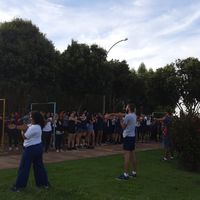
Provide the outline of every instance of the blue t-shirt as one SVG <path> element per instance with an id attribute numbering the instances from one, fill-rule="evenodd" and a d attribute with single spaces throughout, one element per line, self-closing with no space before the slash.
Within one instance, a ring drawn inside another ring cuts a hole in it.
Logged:
<path id="1" fill-rule="evenodd" d="M 123 137 L 128 137 L 126 136 L 131 137 L 135 137 L 135 133 L 136 121 L 137 118 L 135 113 L 130 113 L 126 115 L 123 122 L 126 126 L 126 127 L 123 132 Z"/>

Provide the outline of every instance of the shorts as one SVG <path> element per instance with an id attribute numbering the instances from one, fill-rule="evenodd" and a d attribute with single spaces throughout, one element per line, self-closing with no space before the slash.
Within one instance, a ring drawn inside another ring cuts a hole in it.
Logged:
<path id="1" fill-rule="evenodd" d="M 123 149 L 127 151 L 131 151 L 135 150 L 135 137 L 131 137 L 127 136 L 128 137 L 123 138 Z"/>
<path id="2" fill-rule="evenodd" d="M 171 147 L 172 146 L 172 142 L 169 135 L 163 135 L 163 144 L 165 149 L 166 147 L 166 149 Z"/>

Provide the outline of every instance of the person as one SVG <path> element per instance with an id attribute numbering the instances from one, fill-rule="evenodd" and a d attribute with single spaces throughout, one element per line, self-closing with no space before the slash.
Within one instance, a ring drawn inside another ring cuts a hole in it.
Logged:
<path id="1" fill-rule="evenodd" d="M 55 140 L 55 144 L 56 152 L 59 153 L 57 152 L 62 152 L 63 150 L 63 145 L 64 141 L 63 143 L 64 137 L 64 133 L 63 122 L 61 116 L 62 115 L 58 115 L 58 119 L 56 119 L 56 125 Z"/>
<path id="2" fill-rule="evenodd" d="M 125 116 L 123 122 L 122 120 L 123 135 L 123 140 L 124 158 L 124 173 L 117 178 L 119 180 L 128 180 L 130 176 L 131 177 L 136 177 L 136 164 L 135 145 L 135 136 L 136 122 L 137 118 L 135 112 L 134 114 L 134 109 L 135 109 L 133 104 L 129 104 L 126 106 L 126 110 L 127 114 Z M 131 167 L 131 173 L 129 173 L 129 164 Z"/>
<path id="3" fill-rule="evenodd" d="M 116 119 L 115 128 L 115 132 L 114 130 L 115 135 L 114 140 L 114 144 L 121 144 L 121 138 L 123 130 L 121 124 L 121 120 L 119 117 Z"/>
<path id="4" fill-rule="evenodd" d="M 166 161 L 170 159 L 173 159 L 174 155 L 173 157 L 172 139 L 172 113 L 169 111 L 167 111 L 166 114 L 162 120 L 162 126 L 163 124 L 162 128 L 163 138 L 164 149 L 164 153 L 163 160 Z"/>
<path id="5" fill-rule="evenodd" d="M 17 126 L 14 119 L 11 119 L 7 127 L 8 136 L 9 140 L 9 151 L 13 150 L 12 149 L 13 141 L 14 143 L 15 149 L 18 150 L 19 150 L 18 145 L 18 131 Z"/>
<path id="6" fill-rule="evenodd" d="M 42 130 L 42 141 L 43 147 L 45 152 L 48 153 L 51 141 L 52 133 L 53 131 L 52 126 L 52 122 L 53 120 L 51 116 L 50 117 L 50 113 L 48 113 L 44 116 L 45 120 L 45 124 Z"/>
<path id="7" fill-rule="evenodd" d="M 107 117 L 109 117 L 113 115 L 115 116 L 122 117 L 120 118 L 124 117 L 122 121 L 121 125 L 123 129 L 123 141 L 124 159 L 124 173 L 115 179 L 120 180 L 128 180 L 130 176 L 131 178 L 136 177 L 136 164 L 135 145 L 135 136 L 136 122 L 137 118 L 135 112 L 134 113 L 135 108 L 133 104 L 128 104 L 126 107 L 126 113 L 125 118 L 123 113 L 113 114 L 108 115 Z M 130 170 L 132 171 L 129 174 L 129 166 L 131 166 Z"/>
<path id="8" fill-rule="evenodd" d="M 99 113 L 96 119 L 96 127 L 97 131 L 96 144 L 100 145 L 101 147 L 102 143 L 103 133 L 104 120 L 102 115 L 100 114 Z"/>
<path id="9" fill-rule="evenodd" d="M 46 170 L 45 169 L 43 162 L 43 148 L 41 139 L 42 133 L 42 128 L 44 125 L 44 120 L 42 115 L 38 112 L 32 112 L 30 116 L 31 120 L 31 125 L 30 123 L 29 127 L 21 125 L 17 127 L 22 130 L 28 129 L 26 131 L 22 133 L 22 137 L 24 138 L 23 147 L 23 152 L 18 172 L 17 178 L 15 184 L 11 187 L 11 191 L 15 192 L 19 192 L 19 191 L 27 186 L 31 165 L 33 164 L 33 166 L 35 181 L 37 187 L 42 187 L 47 188 L 49 187 L 49 183 Z"/>
<path id="10" fill-rule="evenodd" d="M 68 146 L 67 144 L 68 150 L 76 149 L 75 146 L 76 131 L 76 127 L 77 117 L 75 116 L 75 112 L 72 112 L 69 117 L 68 128 Z"/>
<path id="11" fill-rule="evenodd" d="M 140 126 L 141 134 L 141 140 L 142 144 L 144 142 L 146 142 L 146 137 L 147 123 L 146 118 L 143 114 L 140 119 L 140 124 L 141 128 Z"/>
<path id="12" fill-rule="evenodd" d="M 95 123 L 94 119 L 92 115 L 89 115 L 87 121 L 88 119 L 87 126 L 87 146 L 88 144 L 87 148 L 89 148 L 94 149 L 95 147 L 95 138 L 94 127 L 94 123 Z"/>

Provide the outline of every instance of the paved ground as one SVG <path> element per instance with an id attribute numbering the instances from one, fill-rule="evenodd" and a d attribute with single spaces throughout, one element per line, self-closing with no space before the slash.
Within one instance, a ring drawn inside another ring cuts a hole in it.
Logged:
<path id="1" fill-rule="evenodd" d="M 94 149 L 83 149 L 79 150 L 67 151 L 61 153 L 57 153 L 54 151 L 49 152 L 44 154 L 44 162 L 47 163 L 52 163 L 59 162 L 67 160 L 72 160 L 88 158 L 94 157 L 111 155 L 120 154 L 123 152 L 122 149 L 122 145 L 104 145 L 106 146 L 101 146 L 97 147 Z M 7 153 L 5 152 L 1 152 L 0 155 L 0 169 L 15 168 L 19 166 L 21 155 L 18 151 L 18 153 L 14 152 Z M 156 149 L 161 148 L 161 144 L 159 143 L 137 143 L 136 146 L 136 150 L 139 151 L 147 150 L 152 149 Z"/>

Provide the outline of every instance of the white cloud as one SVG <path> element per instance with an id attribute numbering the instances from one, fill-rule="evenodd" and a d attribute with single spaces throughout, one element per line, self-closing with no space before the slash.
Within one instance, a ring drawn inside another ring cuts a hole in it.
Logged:
<path id="1" fill-rule="evenodd" d="M 124 38 L 128 37 L 128 41 L 117 44 L 109 53 L 108 59 L 112 59 L 127 60 L 130 66 L 137 68 L 141 62 L 144 62 L 148 68 L 151 67 L 155 68 L 163 66 L 174 61 L 178 58 L 185 58 L 191 56 L 199 57 L 200 51 L 197 44 L 200 42 L 198 35 L 194 32 L 199 32 L 200 28 L 198 22 L 200 18 L 200 13 L 199 9 L 200 3 L 196 0 L 192 4 L 190 0 L 165 1 L 153 0 L 128 0 L 123 2 L 119 0 L 107 1 L 103 0 L 96 3 L 82 5 L 84 1 L 80 1 L 80 6 L 70 4 L 70 1 L 46 0 L 23 0 L 19 1 L 15 0 L 4 0 L 0 2 L 0 22 L 12 20 L 15 17 L 20 17 L 32 20 L 49 39 L 52 40 L 56 48 L 63 51 L 71 41 L 72 38 L 82 43 L 90 44 L 95 43 L 108 50 L 115 42 Z"/>

